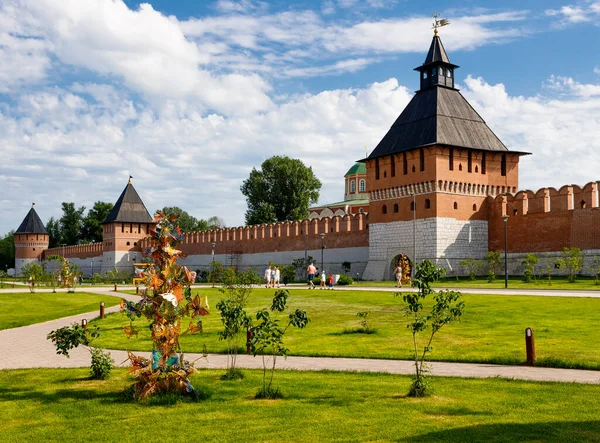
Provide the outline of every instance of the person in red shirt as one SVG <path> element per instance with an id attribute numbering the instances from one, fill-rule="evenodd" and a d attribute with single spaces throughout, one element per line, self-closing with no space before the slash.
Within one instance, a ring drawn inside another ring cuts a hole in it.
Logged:
<path id="1" fill-rule="evenodd" d="M 334 288 L 334 279 L 333 274 L 330 273 L 328 278 L 329 288 L 333 290 Z"/>

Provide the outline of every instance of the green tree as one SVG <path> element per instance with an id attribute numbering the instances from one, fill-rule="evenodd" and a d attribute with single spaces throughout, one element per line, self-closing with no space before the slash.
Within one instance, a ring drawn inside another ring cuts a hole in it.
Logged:
<path id="1" fill-rule="evenodd" d="M 252 333 L 251 346 L 252 352 L 254 356 L 261 355 L 263 363 L 263 385 L 256 395 L 256 398 L 277 398 L 282 396 L 280 391 L 272 386 L 276 364 L 277 356 L 287 356 L 289 351 L 284 345 L 283 339 L 287 330 L 291 326 L 301 329 L 307 326 L 309 320 L 306 311 L 298 309 L 288 315 L 287 322 L 283 328 L 280 320 L 277 316 L 285 311 L 289 294 L 289 290 L 276 290 L 270 309 L 270 313 L 266 308 L 259 310 L 256 314 L 256 320 L 259 322 L 251 328 Z M 268 383 L 267 378 L 268 367 L 272 361 Z"/>
<path id="2" fill-rule="evenodd" d="M 523 281 L 527 283 L 531 282 L 532 280 L 537 281 L 537 277 L 536 270 L 537 266 L 539 263 L 539 258 L 535 254 L 527 253 L 525 259 L 521 263 L 525 268 Z"/>
<path id="3" fill-rule="evenodd" d="M 94 205 L 88 212 L 86 216 L 83 220 L 82 241 L 92 243 L 102 242 L 103 236 L 103 224 L 113 208 L 113 204 L 105 202 L 97 201 Z"/>
<path id="4" fill-rule="evenodd" d="M 49 248 L 54 248 L 59 246 L 64 245 L 61 238 L 61 231 L 60 222 L 53 217 L 51 217 L 46 225 L 46 230 L 49 235 Z"/>
<path id="5" fill-rule="evenodd" d="M 10 231 L 10 232 L 0 239 L 0 270 L 6 271 L 8 269 L 15 267 L 15 254 L 14 235 L 14 231 Z"/>
<path id="6" fill-rule="evenodd" d="M 245 215 L 246 223 L 250 225 L 290 220 L 301 220 L 309 216 L 309 205 L 318 201 L 321 182 L 314 174 L 311 167 L 306 167 L 299 159 L 292 159 L 286 156 L 275 156 L 263 161 L 260 170 L 253 168 L 248 179 L 244 181 L 240 189 L 242 193 L 246 198 L 248 209 Z"/>
<path id="7" fill-rule="evenodd" d="M 223 330 L 218 332 L 219 339 L 227 341 L 228 354 L 227 357 L 227 372 L 221 379 L 236 379 L 243 378 L 243 374 L 236 366 L 237 356 L 242 343 L 246 336 L 246 332 L 252 323 L 251 317 L 246 313 L 245 309 L 249 296 L 253 289 L 253 285 L 259 284 L 260 280 L 257 274 L 251 269 L 237 274 L 233 269 L 229 268 L 224 271 L 223 276 L 223 287 L 219 290 L 226 295 L 225 299 L 220 300 L 216 307 L 220 311 Z"/>
<path id="8" fill-rule="evenodd" d="M 223 219 L 217 216 L 212 216 L 206 220 L 210 230 L 217 229 L 222 229 L 226 227 L 226 225 Z"/>
<path id="9" fill-rule="evenodd" d="M 566 247 L 563 249 L 562 256 L 556 262 L 561 270 L 564 270 L 567 276 L 567 280 L 572 283 L 575 282 L 577 276 L 583 267 L 584 262 L 584 258 L 582 253 L 580 249 L 575 247 Z"/>
<path id="10" fill-rule="evenodd" d="M 484 258 L 488 265 L 488 283 L 496 279 L 497 270 L 501 260 L 500 253 L 495 251 L 488 251 Z"/>
<path id="11" fill-rule="evenodd" d="M 426 355 L 433 350 L 431 344 L 436 333 L 445 325 L 459 320 L 464 311 L 464 304 L 461 293 L 456 291 L 444 290 L 437 292 L 431 289 L 431 284 L 445 275 L 445 270 L 434 266 L 431 262 L 425 260 L 416 267 L 415 277 L 412 282 L 412 286 L 418 288 L 418 293 L 403 293 L 403 300 L 405 304 L 404 314 L 410 320 L 406 327 L 411 331 L 413 339 L 415 368 L 416 374 L 409 392 L 409 396 L 416 397 L 422 397 L 428 395 L 429 391 L 425 376 L 427 369 L 425 362 Z M 434 302 L 430 312 L 426 314 L 424 303 L 429 295 L 433 295 Z M 418 337 L 429 330 L 428 335 L 425 340 L 425 346 L 419 348 Z"/>
<path id="12" fill-rule="evenodd" d="M 84 206 L 76 208 L 74 203 L 69 203 L 63 202 L 62 205 L 63 214 L 59 221 L 60 225 L 60 234 L 63 244 L 70 245 L 74 245 L 79 244 L 82 238 L 83 226 L 83 214 L 85 210 Z"/>

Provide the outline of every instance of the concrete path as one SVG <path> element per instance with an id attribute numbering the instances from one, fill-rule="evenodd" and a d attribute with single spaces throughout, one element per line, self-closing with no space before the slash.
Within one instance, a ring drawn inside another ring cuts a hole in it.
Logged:
<path id="1" fill-rule="evenodd" d="M 82 319 L 92 320 L 98 316 L 99 311 L 88 313 L 23 327 L 0 331 L 0 349 L 2 357 L 0 361 L 0 369 L 71 367 L 86 367 L 90 365 L 90 353 L 84 348 L 79 348 L 70 352 L 71 358 L 56 354 L 54 346 L 46 337 L 50 331 L 76 322 L 80 324 Z M 593 371 L 479 364 L 431 362 L 432 375 L 441 376 L 449 376 L 483 378 L 496 377 L 512 379 L 600 384 L 600 371 Z M 413 374 L 414 368 L 412 361 L 371 359 L 339 358 L 287 357 L 287 359 L 279 358 L 277 367 L 281 369 L 382 372 L 400 374 Z M 205 359 L 200 354 L 186 354 L 186 359 L 192 361 L 197 359 L 196 368 L 226 368 L 226 355 L 211 354 Z M 240 354 L 238 358 L 238 366 L 244 368 L 262 368 L 262 359 Z M 111 350 L 111 354 L 118 366 L 128 366 L 126 351 Z M 115 296 L 111 288 L 94 288 L 92 292 Z M 117 295 L 130 300 L 136 300 L 136 296 L 124 294 Z M 117 312 L 119 307 L 106 308 L 106 313 Z M 137 355 L 149 356 L 147 352 L 136 352 Z"/>

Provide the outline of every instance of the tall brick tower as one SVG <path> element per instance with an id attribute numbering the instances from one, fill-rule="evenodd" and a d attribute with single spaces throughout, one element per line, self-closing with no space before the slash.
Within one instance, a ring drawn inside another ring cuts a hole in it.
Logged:
<path id="1" fill-rule="evenodd" d="M 147 236 L 154 225 L 153 220 L 135 189 L 129 180 L 125 188 L 104 223 L 103 230 L 103 248 L 102 271 L 104 272 L 115 269 L 133 272 L 133 263 L 142 259 L 141 252 L 140 240 Z"/>
<path id="2" fill-rule="evenodd" d="M 458 66 L 451 63 L 436 31 L 424 64 L 416 68 L 420 77 L 420 88 L 380 142 L 366 160 L 370 203 L 369 224 L 370 254 L 364 278 L 375 280 L 389 279 L 397 256 L 402 253 L 418 262 L 428 259 L 450 270 L 455 270 L 464 257 L 482 258 L 488 249 L 488 197 L 507 192 L 515 192 L 518 185 L 518 157 L 527 153 L 508 150 L 461 94 L 455 86 L 455 73 Z"/>
<path id="3" fill-rule="evenodd" d="M 41 262 L 42 254 L 49 247 L 49 236 L 42 222 L 34 208 L 34 203 L 21 224 L 14 234 L 15 252 L 15 271 L 17 276 L 21 276 L 21 269 L 25 264 L 33 262 Z"/>

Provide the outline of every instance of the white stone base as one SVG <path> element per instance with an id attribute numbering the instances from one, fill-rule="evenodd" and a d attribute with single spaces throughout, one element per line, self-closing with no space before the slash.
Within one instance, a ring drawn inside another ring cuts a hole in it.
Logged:
<path id="1" fill-rule="evenodd" d="M 458 267 L 458 263 L 465 258 L 474 258 L 479 259 L 485 256 L 488 246 L 488 225 L 487 221 L 474 220 L 470 221 L 462 221 L 450 218 L 430 218 L 416 220 L 416 224 L 412 221 L 404 221 L 385 223 L 373 223 L 369 225 L 370 254 L 364 278 L 370 280 L 391 280 L 393 269 L 392 260 L 399 255 L 404 254 L 417 263 L 427 259 L 441 267 L 446 268 L 449 275 L 454 275 Z"/>

